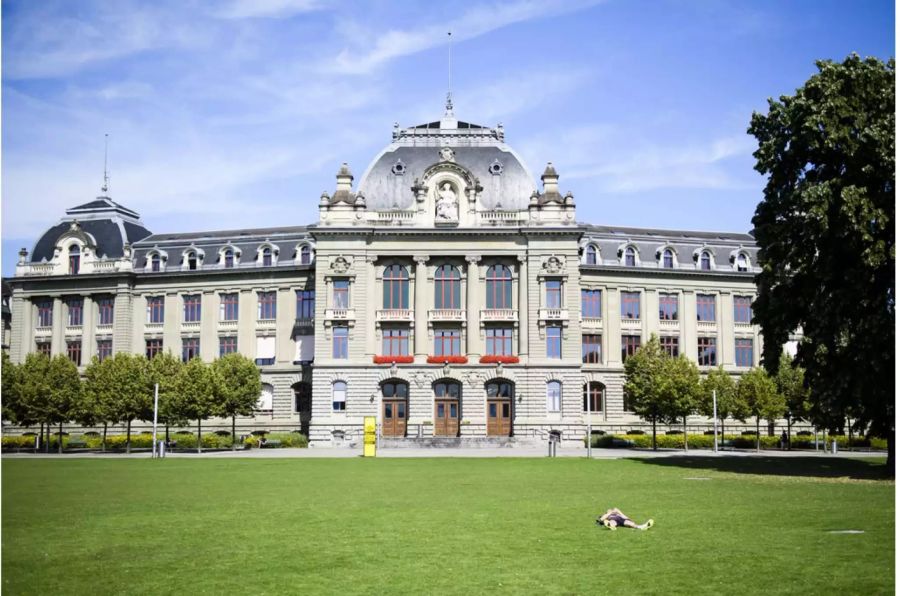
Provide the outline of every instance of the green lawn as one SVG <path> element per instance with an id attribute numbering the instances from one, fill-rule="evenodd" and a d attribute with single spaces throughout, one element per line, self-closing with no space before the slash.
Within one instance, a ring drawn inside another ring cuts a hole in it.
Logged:
<path id="1" fill-rule="evenodd" d="M 885 594 L 894 592 L 894 483 L 876 480 L 883 466 L 860 460 L 690 457 L 680 459 L 591 461 L 576 459 L 339 459 L 3 460 L 2 465 L 2 584 L 4 593 L 138 594 L 381 593 L 641 593 L 696 594 L 808 593 Z M 604 530 L 593 519 L 609 506 L 617 506 L 639 521 L 652 516 L 657 524 L 650 531 Z M 861 529 L 865 534 L 828 534 L 838 529 Z"/>

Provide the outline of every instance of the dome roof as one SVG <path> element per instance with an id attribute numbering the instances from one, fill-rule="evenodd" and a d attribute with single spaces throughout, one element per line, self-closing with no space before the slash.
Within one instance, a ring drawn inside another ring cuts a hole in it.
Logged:
<path id="1" fill-rule="evenodd" d="M 456 120 L 449 110 L 442 120 L 403 129 L 395 125 L 393 140 L 373 161 L 363 175 L 359 187 L 359 192 L 365 196 L 367 207 L 374 210 L 405 209 L 413 205 L 416 197 L 411 189 L 431 165 L 449 160 L 468 170 L 479 181 L 481 188 L 480 199 L 483 209 L 522 210 L 527 209 L 530 196 L 535 190 L 534 180 L 521 158 L 505 143 L 502 126 L 491 128 Z M 453 151 L 442 155 L 442 149 L 448 147 Z"/>
<path id="2" fill-rule="evenodd" d="M 124 243 L 133 243 L 150 235 L 150 231 L 145 228 L 138 213 L 116 203 L 107 197 L 98 197 L 97 199 L 67 210 L 66 216 L 42 235 L 37 242 L 30 256 L 30 262 L 50 261 L 54 256 L 54 251 L 60 237 L 70 229 L 73 222 L 77 221 L 80 229 L 91 238 L 96 247 L 96 255 L 111 258 L 121 258 L 124 254 Z"/>

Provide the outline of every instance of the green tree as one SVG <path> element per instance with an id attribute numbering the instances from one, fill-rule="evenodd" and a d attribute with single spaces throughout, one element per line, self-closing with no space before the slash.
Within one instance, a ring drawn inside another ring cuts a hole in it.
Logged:
<path id="1" fill-rule="evenodd" d="M 894 423 L 895 327 L 895 63 L 853 55 L 841 62 L 817 61 L 818 72 L 792 95 L 768 100 L 768 114 L 753 113 L 748 132 L 758 139 L 756 170 L 768 177 L 763 200 L 757 207 L 753 222 L 761 272 L 757 277 L 758 297 L 754 304 L 754 321 L 762 326 L 765 366 L 773 375 L 778 369 L 782 347 L 792 332 L 803 329 L 795 363 L 805 369 L 805 381 L 811 392 L 809 418 L 819 426 L 841 424 L 849 412 L 860 426 L 888 439 L 888 469 L 893 475 L 895 451 Z"/>
<path id="2" fill-rule="evenodd" d="M 629 397 L 629 403 L 636 414 L 643 419 L 652 423 L 652 449 L 657 450 L 656 434 L 657 422 L 667 422 L 671 417 L 671 405 L 664 391 L 664 385 L 666 362 L 669 358 L 663 350 L 657 336 L 652 334 L 649 342 L 640 347 L 624 364 L 626 376 L 624 390 Z"/>
<path id="3" fill-rule="evenodd" d="M 120 395 L 117 366 L 121 366 L 121 360 L 117 361 L 115 356 L 107 358 L 101 361 L 95 356 L 85 370 L 84 395 L 81 406 L 76 413 L 76 419 L 85 426 L 94 426 L 102 423 L 103 427 L 102 448 L 105 452 L 109 424 L 119 422 L 116 404 Z"/>
<path id="4" fill-rule="evenodd" d="M 804 385 L 804 372 L 802 368 L 793 365 L 791 357 L 785 353 L 781 354 L 778 370 L 774 379 L 779 393 L 783 396 L 787 408 L 786 416 L 788 424 L 788 449 L 790 447 L 792 421 L 805 419 L 808 415 L 810 406 L 809 401 L 809 390 Z"/>
<path id="5" fill-rule="evenodd" d="M 198 453 L 202 451 L 201 421 L 216 413 L 216 396 L 221 393 L 216 375 L 211 366 L 207 365 L 199 358 L 193 358 L 182 367 L 177 377 L 175 398 L 172 404 L 173 412 L 180 418 L 197 421 L 197 445 Z"/>
<path id="6" fill-rule="evenodd" d="M 40 439 L 46 449 L 49 449 L 49 441 L 44 441 L 44 424 L 50 412 L 49 396 L 51 388 L 49 384 L 49 376 L 50 360 L 46 355 L 35 353 L 29 353 L 18 371 L 18 392 L 21 423 L 27 425 L 26 420 L 32 424 L 40 422 Z M 49 439 L 49 428 L 46 433 Z"/>
<path id="7" fill-rule="evenodd" d="M 82 383 L 76 366 L 66 355 L 59 354 L 50 360 L 47 370 L 47 381 L 49 388 L 46 398 L 45 420 L 49 429 L 53 423 L 58 424 L 58 451 L 62 454 L 63 448 L 62 441 L 63 423 L 73 420 L 82 389 Z"/>
<path id="8" fill-rule="evenodd" d="M 748 414 L 756 418 L 756 449 L 760 451 L 760 418 L 771 420 L 781 417 L 785 411 L 785 401 L 783 396 L 778 393 L 776 383 L 763 368 L 754 368 L 742 375 L 737 384 L 737 393 L 738 399 L 747 405 Z"/>
<path id="9" fill-rule="evenodd" d="M 28 426 L 34 422 L 29 420 L 27 411 L 20 396 L 19 387 L 20 366 L 12 362 L 7 352 L 2 352 L 2 369 L 0 369 L 0 380 L 2 380 L 2 418 L 22 426 Z"/>
<path id="10" fill-rule="evenodd" d="M 254 361 L 238 353 L 230 353 L 214 361 L 212 365 L 214 372 L 217 376 L 217 387 L 216 404 L 217 414 L 226 417 L 231 417 L 232 423 L 232 449 L 236 444 L 236 415 L 248 416 L 252 415 L 258 402 L 262 387 L 259 370 Z"/>
<path id="11" fill-rule="evenodd" d="M 178 377 L 183 365 L 182 361 L 169 351 L 158 353 L 148 362 L 148 377 L 149 389 L 151 396 L 155 384 L 159 383 L 158 421 L 165 425 L 165 441 L 169 442 L 169 430 L 171 425 L 184 425 L 188 420 L 179 414 L 177 404 L 177 389 Z"/>
<path id="12" fill-rule="evenodd" d="M 130 446 L 131 426 L 134 419 L 146 421 L 152 416 L 152 393 L 148 390 L 149 384 L 147 380 L 147 360 L 141 355 L 120 352 L 104 360 L 102 364 L 108 366 L 109 376 L 106 380 L 109 384 L 108 389 L 112 394 L 112 400 L 110 404 L 110 421 L 125 422 L 127 427 L 126 436 L 126 452 L 130 453 Z"/>
<path id="13" fill-rule="evenodd" d="M 661 396 L 665 408 L 674 423 L 679 419 L 683 422 L 684 436 L 684 449 L 688 450 L 687 427 L 687 417 L 696 412 L 698 407 L 700 395 L 700 376 L 698 366 L 682 354 L 675 358 L 667 358 L 662 369 L 663 374 Z"/>
<path id="14" fill-rule="evenodd" d="M 715 390 L 716 400 L 716 415 L 721 423 L 723 438 L 725 433 L 725 422 L 728 417 L 744 421 L 748 415 L 746 404 L 737 396 L 736 384 L 732 376 L 721 366 L 708 372 L 705 378 L 700 383 L 700 397 L 698 403 L 698 411 L 708 417 L 713 417 L 713 393 Z"/>

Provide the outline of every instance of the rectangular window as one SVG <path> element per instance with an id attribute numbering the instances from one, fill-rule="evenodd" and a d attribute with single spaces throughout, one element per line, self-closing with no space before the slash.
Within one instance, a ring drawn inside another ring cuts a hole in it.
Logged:
<path id="1" fill-rule="evenodd" d="M 67 357 L 74 363 L 78 366 L 82 365 L 81 364 L 81 359 L 82 345 L 80 340 L 73 341 L 66 341 L 66 349 Z"/>
<path id="2" fill-rule="evenodd" d="M 237 352 L 237 336 L 223 336 L 219 338 L 219 357 L 229 354 Z"/>
<path id="3" fill-rule="evenodd" d="M 67 309 L 68 313 L 67 324 L 69 326 L 81 326 L 83 323 L 83 305 L 84 303 L 82 298 L 78 298 L 74 299 L 67 300 Z"/>
<path id="4" fill-rule="evenodd" d="M 550 381 L 547 385 L 547 408 L 548 412 L 560 412 L 561 406 L 561 383 L 558 381 Z"/>
<path id="5" fill-rule="evenodd" d="M 503 355 L 508 356 L 512 355 L 512 343 L 513 329 L 506 327 L 495 327 L 486 329 L 486 355 Z"/>
<path id="6" fill-rule="evenodd" d="M 581 290 L 581 298 L 582 318 L 601 318 L 602 311 L 601 306 L 602 290 Z"/>
<path id="7" fill-rule="evenodd" d="M 98 306 L 99 318 L 98 325 L 112 325 L 114 320 L 114 297 L 105 297 L 98 300 Z"/>
<path id="8" fill-rule="evenodd" d="M 389 356 L 407 356 L 409 353 L 409 329 L 383 329 L 382 334 L 382 355 Z"/>
<path id="9" fill-rule="evenodd" d="M 297 307 L 296 318 L 300 320 L 310 320 L 314 319 L 315 313 L 315 290 L 300 290 L 296 292 L 296 301 Z"/>
<path id="10" fill-rule="evenodd" d="M 435 330 L 434 335 L 434 356 L 460 356 L 460 331 L 455 329 L 449 330 Z"/>
<path id="11" fill-rule="evenodd" d="M 276 357 L 276 340 L 274 336 L 257 336 L 256 341 L 256 356 L 255 363 L 259 366 L 275 365 Z"/>
<path id="12" fill-rule="evenodd" d="M 747 324 L 751 323 L 752 317 L 752 298 L 744 296 L 734 296 L 734 322 Z"/>
<path id="13" fill-rule="evenodd" d="M 47 327 L 52 327 L 53 321 L 53 304 L 52 300 L 43 300 L 37 302 L 38 323 L 37 326 L 42 328 Z"/>
<path id="14" fill-rule="evenodd" d="M 547 357 L 557 359 L 561 358 L 562 338 L 562 328 L 559 326 L 554 326 L 548 325 L 546 328 L 546 335 Z"/>
<path id="15" fill-rule="evenodd" d="M 258 320 L 274 320 L 276 317 L 276 292 L 272 291 L 267 292 L 258 292 Z"/>
<path id="16" fill-rule="evenodd" d="M 546 308 L 556 309 L 557 308 L 561 308 L 561 290 L 562 282 L 558 280 L 548 280 L 545 284 L 545 300 Z"/>
<path id="17" fill-rule="evenodd" d="M 199 352 L 200 348 L 200 338 L 183 338 L 182 343 L 182 358 L 183 362 L 187 362 L 192 359 L 200 356 Z"/>
<path id="18" fill-rule="evenodd" d="M 623 362 L 629 357 L 635 354 L 635 352 L 641 347 L 641 336 L 637 335 L 624 335 L 621 337 L 622 355 L 622 360 Z"/>
<path id="19" fill-rule="evenodd" d="M 678 294 L 659 294 L 659 316 L 660 320 L 678 320 Z"/>
<path id="20" fill-rule="evenodd" d="M 598 364 L 601 362 L 602 350 L 601 345 L 602 335 L 582 335 L 582 362 L 589 364 Z"/>
<path id="21" fill-rule="evenodd" d="M 344 326 L 335 326 L 333 329 L 333 359 L 348 359 L 348 327 Z"/>
<path id="22" fill-rule="evenodd" d="M 145 354 L 148 359 L 152 359 L 157 353 L 162 353 L 163 349 L 163 343 L 162 339 L 147 339 L 145 342 Z"/>
<path id="23" fill-rule="evenodd" d="M 147 303 L 148 323 L 164 323 L 164 314 L 165 312 L 164 297 L 160 296 L 155 296 L 153 297 L 147 297 Z"/>
<path id="24" fill-rule="evenodd" d="M 112 356 L 112 340 L 107 339 L 105 340 L 97 340 L 97 354 L 100 361 L 102 361 L 108 357 Z"/>
<path id="25" fill-rule="evenodd" d="M 716 338 L 710 337 L 698 337 L 698 364 L 701 366 L 717 366 L 716 347 Z"/>
<path id="26" fill-rule="evenodd" d="M 715 295 L 709 295 L 697 294 L 697 321 L 715 322 L 716 318 L 716 299 Z"/>
<path id="27" fill-rule="evenodd" d="M 738 367 L 753 367 L 753 340 L 750 338 L 737 338 L 735 341 L 735 362 Z"/>
<path id="28" fill-rule="evenodd" d="M 333 384 L 333 412 L 341 412 L 346 411 L 346 400 L 347 386 L 345 382 L 341 381 L 338 381 Z"/>
<path id="29" fill-rule="evenodd" d="M 36 351 L 38 354 L 42 354 L 48 357 L 52 356 L 51 355 L 51 342 L 36 342 Z"/>
<path id="30" fill-rule="evenodd" d="M 660 339 L 661 346 L 664 352 L 673 358 L 679 355 L 679 336 L 662 336 Z"/>
<path id="31" fill-rule="evenodd" d="M 622 292 L 621 297 L 621 317 L 624 319 L 640 319 L 640 292 Z"/>
<path id="32" fill-rule="evenodd" d="M 201 319 L 201 295 L 187 295 L 183 297 L 184 307 L 184 322 L 199 322 Z"/>
<path id="33" fill-rule="evenodd" d="M 345 309 L 349 308 L 349 281 L 345 280 L 335 280 L 333 284 L 333 308 L 338 309 Z"/>
<path id="34" fill-rule="evenodd" d="M 230 293 L 220 295 L 220 321 L 237 321 L 239 317 L 239 294 L 235 293 Z"/>

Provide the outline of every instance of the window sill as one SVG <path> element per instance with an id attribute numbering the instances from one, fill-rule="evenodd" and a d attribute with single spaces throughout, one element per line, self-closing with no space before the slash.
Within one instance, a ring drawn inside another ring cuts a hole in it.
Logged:
<path id="1" fill-rule="evenodd" d="M 378 364 L 385 364 L 402 363 L 406 364 L 414 362 L 414 356 L 379 356 L 375 355 L 377 356 L 373 356 L 373 363 Z"/>

